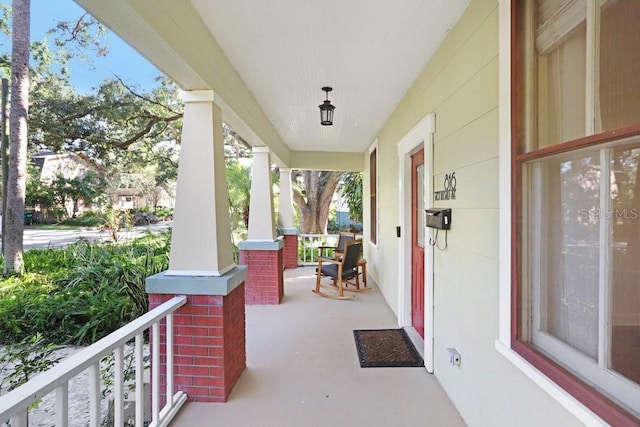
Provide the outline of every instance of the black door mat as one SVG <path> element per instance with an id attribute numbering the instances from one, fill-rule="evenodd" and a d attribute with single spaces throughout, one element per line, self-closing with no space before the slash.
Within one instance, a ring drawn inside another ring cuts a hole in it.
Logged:
<path id="1" fill-rule="evenodd" d="M 353 330 L 360 363 L 361 367 L 424 367 L 424 362 L 422 358 L 403 329 L 380 329 L 376 330 Z"/>

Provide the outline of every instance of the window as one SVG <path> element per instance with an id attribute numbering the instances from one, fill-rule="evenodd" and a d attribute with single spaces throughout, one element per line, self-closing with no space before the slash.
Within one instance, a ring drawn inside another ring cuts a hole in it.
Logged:
<path id="1" fill-rule="evenodd" d="M 516 258 L 514 292 L 518 301 L 513 313 L 513 349 L 519 353 L 609 423 L 638 422 L 640 415 L 640 81 L 640 3 L 636 0 L 529 0 L 515 3 L 516 37 L 514 54 L 516 114 L 514 122 L 514 166 L 517 185 L 514 189 Z"/>
<path id="2" fill-rule="evenodd" d="M 370 178 L 370 242 L 377 245 L 377 148 L 374 148 L 370 154 L 369 164 Z"/>

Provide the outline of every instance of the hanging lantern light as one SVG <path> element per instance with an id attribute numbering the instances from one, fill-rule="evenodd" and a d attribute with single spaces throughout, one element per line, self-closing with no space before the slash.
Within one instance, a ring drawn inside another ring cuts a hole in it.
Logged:
<path id="1" fill-rule="evenodd" d="M 321 125 L 329 126 L 333 124 L 333 117 L 335 106 L 332 105 L 328 99 L 328 93 L 333 89 L 330 87 L 322 87 L 322 90 L 326 92 L 326 98 L 324 102 L 320 105 L 319 105 L 321 121 Z"/>

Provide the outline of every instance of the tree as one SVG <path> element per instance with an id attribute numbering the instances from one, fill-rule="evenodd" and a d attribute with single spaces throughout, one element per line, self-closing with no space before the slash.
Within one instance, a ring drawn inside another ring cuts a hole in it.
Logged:
<path id="1" fill-rule="evenodd" d="M 55 152 L 66 151 L 81 151 L 94 160 L 106 162 L 120 149 L 125 150 L 139 142 L 155 144 L 168 141 L 178 142 L 180 138 L 183 113 L 183 104 L 179 97 L 177 87 L 167 78 L 156 79 L 159 85 L 149 93 L 144 93 L 117 78 L 103 81 L 95 94 L 67 94 L 51 93 L 41 97 L 34 123 L 40 132 L 32 142 L 34 146 L 45 147 Z"/>
<path id="2" fill-rule="evenodd" d="M 302 233 L 315 233 L 326 234 L 330 206 L 334 193 L 342 175 L 342 172 L 330 171 L 318 171 L 304 170 L 292 173 L 292 177 L 293 199 L 299 211 L 300 229 Z"/>
<path id="3" fill-rule="evenodd" d="M 87 171 L 84 175 L 72 178 L 67 178 L 62 175 L 58 175 L 51 186 L 61 207 L 64 208 L 67 200 L 72 200 L 72 217 L 76 218 L 79 208 L 79 202 L 82 201 L 85 205 L 89 205 L 100 200 L 104 196 L 104 192 L 107 186 L 107 182 L 105 178 L 95 171 Z"/>
<path id="4" fill-rule="evenodd" d="M 29 95 L 30 18 L 30 0 L 13 0 L 13 22 L 11 70 L 12 82 L 10 108 L 10 135 L 9 172 L 5 196 L 7 200 L 6 211 L 2 221 L 6 221 L 5 234 L 5 247 L 3 247 L 4 261 L 4 274 L 19 273 L 23 272 L 23 239 L 26 181 L 27 170 L 26 166 L 27 150 L 27 130 Z"/>
<path id="5" fill-rule="evenodd" d="M 39 207 L 38 217 L 33 219 L 37 222 L 46 222 L 49 218 L 54 217 L 56 221 L 62 219 L 62 210 L 58 209 L 55 194 L 51 187 L 40 180 L 40 176 L 41 172 L 40 168 L 31 164 L 28 167 L 28 173 L 26 186 L 25 203 L 26 207 L 34 208 Z"/>
<path id="6" fill-rule="evenodd" d="M 226 177 L 228 185 L 228 193 L 229 205 L 232 229 L 236 231 L 243 228 L 248 229 L 250 195 L 251 183 L 251 171 L 249 167 L 242 165 L 237 159 L 226 159 Z"/>
<path id="7" fill-rule="evenodd" d="M 11 30 L 11 55 L 0 54 L 0 72 L 11 77 L 9 164 L 8 170 L 3 175 L 3 181 L 7 182 L 2 191 L 4 208 L 3 215 L 3 234 L 4 274 L 19 273 L 23 270 L 22 252 L 23 246 L 24 216 L 27 174 L 27 154 L 29 138 L 41 132 L 27 132 L 28 121 L 31 129 L 29 113 L 30 92 L 56 94 L 63 94 L 69 87 L 67 61 L 82 50 L 86 50 L 89 45 L 99 46 L 99 42 L 95 41 L 93 29 L 104 29 L 98 23 L 86 14 L 72 25 L 59 24 L 56 32 L 63 38 L 55 38 L 56 48 L 52 53 L 45 42 L 37 42 L 30 46 L 30 0 L 13 0 L 11 12 L 7 5 L 0 5 L 0 33 L 9 35 L 9 17 L 12 11 L 13 19 Z M 34 53 L 34 77 L 30 85 L 30 52 Z M 57 60 L 59 66 L 55 72 L 50 66 Z M 30 99 L 39 100 L 41 96 L 35 96 Z M 62 49 L 63 44 L 71 49 Z"/>
<path id="8" fill-rule="evenodd" d="M 357 223 L 362 222 L 363 215 L 362 204 L 362 186 L 363 174 L 360 172 L 349 172 L 344 174 L 343 179 L 343 184 L 340 190 L 340 193 L 344 199 L 349 209 L 349 215 L 351 219 Z"/>

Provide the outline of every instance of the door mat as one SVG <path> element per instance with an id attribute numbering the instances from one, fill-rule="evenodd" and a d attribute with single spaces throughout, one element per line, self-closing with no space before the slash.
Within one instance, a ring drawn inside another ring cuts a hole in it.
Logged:
<path id="1" fill-rule="evenodd" d="M 378 330 L 353 330 L 361 368 L 362 367 L 423 367 L 424 363 L 422 358 L 403 329 L 382 329 Z"/>

